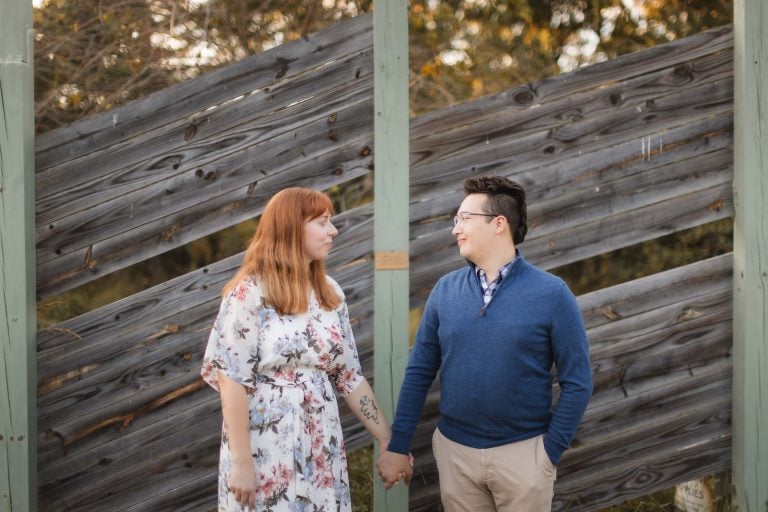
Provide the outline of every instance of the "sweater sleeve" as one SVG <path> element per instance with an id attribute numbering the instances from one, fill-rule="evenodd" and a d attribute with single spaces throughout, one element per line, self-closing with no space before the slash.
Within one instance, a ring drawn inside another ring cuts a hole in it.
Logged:
<path id="1" fill-rule="evenodd" d="M 565 450 L 569 447 L 592 395 L 592 380 L 588 342 L 581 313 L 577 301 L 565 283 L 562 283 L 559 293 L 557 313 L 551 325 L 551 342 L 560 390 L 559 398 L 544 443 L 545 449 L 553 464 L 557 464 Z"/>
<path id="2" fill-rule="evenodd" d="M 430 294 L 423 313 L 400 391 L 397 405 L 395 418 L 392 425 L 392 437 L 388 446 L 389 451 L 407 455 L 430 387 L 435 378 L 440 367 L 441 355 L 438 333 L 439 321 L 436 306 L 436 299 L 438 284 Z"/>

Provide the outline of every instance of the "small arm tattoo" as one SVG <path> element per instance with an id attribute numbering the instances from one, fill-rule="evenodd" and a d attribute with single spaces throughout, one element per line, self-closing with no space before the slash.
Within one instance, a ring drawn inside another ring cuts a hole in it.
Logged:
<path id="1" fill-rule="evenodd" d="M 379 424 L 379 414 L 378 409 L 374 400 L 370 399 L 367 395 L 363 395 L 360 400 L 361 410 L 362 415 L 367 419 L 374 422 L 375 424 Z"/>

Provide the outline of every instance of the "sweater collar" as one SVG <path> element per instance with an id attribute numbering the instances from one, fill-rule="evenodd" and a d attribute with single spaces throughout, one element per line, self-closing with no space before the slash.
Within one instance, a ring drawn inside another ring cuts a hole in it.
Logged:
<path id="1" fill-rule="evenodd" d="M 508 272 L 505 277 L 515 274 L 525 263 L 523 253 L 520 248 L 516 247 L 516 254 L 514 258 L 510 263 L 510 267 Z M 477 276 L 479 268 L 473 262 L 466 258 L 466 263 L 473 273 Z M 496 276 L 492 277 L 495 279 Z"/>

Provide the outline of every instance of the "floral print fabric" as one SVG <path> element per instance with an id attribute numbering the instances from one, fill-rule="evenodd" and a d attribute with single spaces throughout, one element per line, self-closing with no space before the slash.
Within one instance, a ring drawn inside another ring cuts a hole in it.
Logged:
<path id="1" fill-rule="evenodd" d="M 245 279 L 223 300 L 208 341 L 201 373 L 205 381 L 218 391 L 218 372 L 243 385 L 249 401 L 250 440 L 254 464 L 259 484 L 255 510 L 240 506 L 227 488 L 232 463 L 225 427 L 222 432 L 218 489 L 219 511 L 240 512 L 248 510 L 277 512 L 320 511 L 327 512 L 352 510 L 341 425 L 334 390 L 341 396 L 351 393 L 363 379 L 345 301 L 332 311 L 323 310 L 312 291 L 307 312 L 295 315 L 281 315 L 264 303 L 259 285 L 254 279 Z M 341 287 L 328 278 L 342 298 Z"/>

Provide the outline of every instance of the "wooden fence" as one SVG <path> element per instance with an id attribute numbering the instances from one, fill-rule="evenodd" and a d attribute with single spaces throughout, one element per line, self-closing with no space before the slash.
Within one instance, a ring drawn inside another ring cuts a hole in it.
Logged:
<path id="1" fill-rule="evenodd" d="M 372 77 L 371 16 L 364 15 L 107 113 L 39 137 L 37 151 L 38 292 L 41 298 L 64 291 L 257 215 L 274 192 L 292 184 L 322 189 L 358 178 L 372 169 Z M 419 307 L 438 276 L 462 264 L 449 230 L 465 176 L 502 173 L 523 183 L 529 191 L 531 231 L 522 249 L 531 262 L 549 269 L 732 215 L 732 33 L 728 26 L 411 120 L 411 306 Z M 219 301 L 219 291 L 242 259 L 238 254 L 39 333 L 39 491 L 41 510 L 208 510 L 214 507 L 220 425 L 218 398 L 198 377 L 204 347 Z M 589 331 L 596 391 L 574 444 L 561 461 L 556 489 L 555 510 L 593 510 L 730 467 L 731 255 L 725 255 L 578 297 Z M 346 290 L 364 371 L 372 375 L 373 206 L 365 205 L 338 215 L 340 235 L 327 267 Z M 410 498 L 413 510 L 436 510 L 440 496 L 428 439 L 436 422 L 438 385 L 430 395 L 414 446 L 418 467 Z M 349 414 L 343 417 L 348 448 L 354 449 L 371 441 Z"/>

